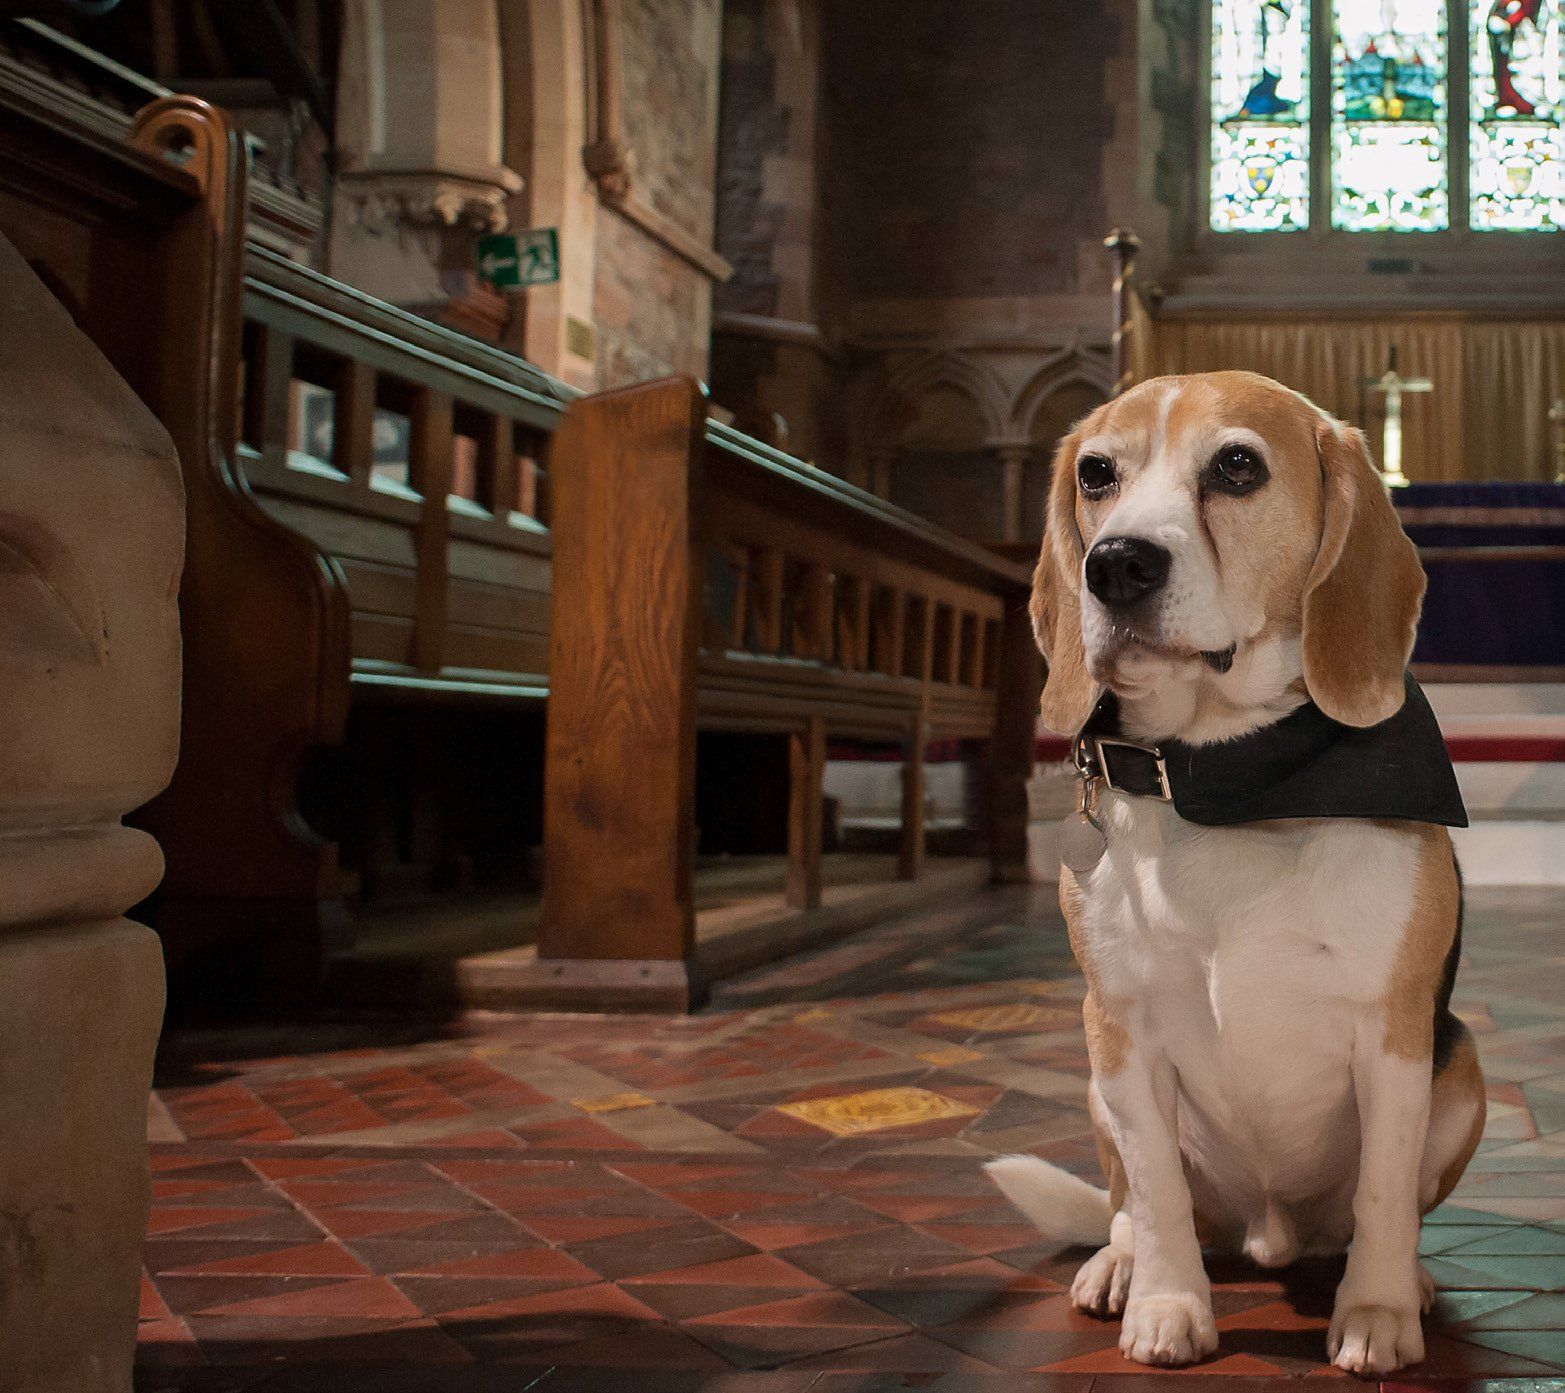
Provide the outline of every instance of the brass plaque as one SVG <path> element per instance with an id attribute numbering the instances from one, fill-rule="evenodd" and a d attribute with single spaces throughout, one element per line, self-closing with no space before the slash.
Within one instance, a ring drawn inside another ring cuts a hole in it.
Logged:
<path id="1" fill-rule="evenodd" d="M 585 1099 L 572 1100 L 573 1105 L 583 1111 L 590 1113 L 604 1113 L 651 1106 L 657 1104 L 655 1099 L 636 1092 L 626 1092 L 618 1094 Z"/>
<path id="2" fill-rule="evenodd" d="M 941 1013 L 930 1017 L 935 1023 L 978 1032 L 998 1032 L 1022 1030 L 1048 1025 L 1057 1021 L 1057 1013 L 1033 1002 L 1016 1002 Z"/>
<path id="3" fill-rule="evenodd" d="M 565 337 L 567 351 L 576 356 L 589 361 L 595 358 L 595 330 L 592 324 L 573 316 L 566 316 Z"/>
<path id="4" fill-rule="evenodd" d="M 929 1090 L 913 1087 L 897 1087 L 824 1098 L 812 1099 L 781 1105 L 779 1111 L 839 1136 L 847 1136 L 959 1117 L 976 1115 L 977 1109 Z"/>

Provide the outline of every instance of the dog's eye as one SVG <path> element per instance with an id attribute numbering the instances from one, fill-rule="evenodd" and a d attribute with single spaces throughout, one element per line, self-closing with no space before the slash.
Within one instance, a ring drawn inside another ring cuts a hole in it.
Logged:
<path id="1" fill-rule="evenodd" d="M 1230 445 L 1222 448 L 1213 458 L 1208 471 L 1209 481 L 1223 491 L 1233 493 L 1249 492 L 1266 481 L 1268 476 L 1265 463 L 1254 449 L 1243 445 Z"/>
<path id="2" fill-rule="evenodd" d="M 1107 493 L 1116 484 L 1116 475 L 1113 463 L 1103 455 L 1087 454 L 1077 460 L 1077 474 L 1081 492 L 1088 497 L 1097 497 Z"/>

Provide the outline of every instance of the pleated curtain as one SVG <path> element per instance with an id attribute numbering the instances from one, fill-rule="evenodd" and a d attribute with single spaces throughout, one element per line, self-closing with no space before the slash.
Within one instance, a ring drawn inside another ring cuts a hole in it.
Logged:
<path id="1" fill-rule="evenodd" d="M 1410 479 L 1425 481 L 1501 479 L 1542 480 L 1554 478 L 1549 408 L 1556 399 L 1565 398 L 1565 321 L 1488 319 L 1466 315 L 1419 314 L 1375 319 L 1316 315 L 1298 318 L 1150 316 L 1138 302 L 1133 314 L 1130 364 L 1137 376 L 1243 368 L 1265 373 L 1300 391 L 1336 415 L 1366 428 L 1378 460 L 1384 399 L 1362 383 L 1385 372 L 1390 347 L 1397 346 L 1400 375 L 1431 380 L 1433 391 L 1403 396 L 1403 466 Z"/>

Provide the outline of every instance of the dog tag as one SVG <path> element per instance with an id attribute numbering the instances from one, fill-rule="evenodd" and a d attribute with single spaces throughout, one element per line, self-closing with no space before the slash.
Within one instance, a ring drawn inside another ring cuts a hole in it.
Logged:
<path id="1" fill-rule="evenodd" d="M 1082 875 L 1091 871 L 1101 859 L 1107 847 L 1107 837 L 1095 816 L 1097 801 L 1097 779 L 1082 776 L 1078 781 L 1078 805 L 1076 810 L 1066 815 L 1061 825 L 1060 850 L 1062 863 L 1075 874 Z"/>
<path id="2" fill-rule="evenodd" d="M 1076 875 L 1086 875 L 1097 865 L 1106 850 L 1107 842 L 1105 833 L 1094 817 L 1086 813 L 1071 812 L 1063 819 L 1060 838 L 1060 851 L 1062 863 Z"/>

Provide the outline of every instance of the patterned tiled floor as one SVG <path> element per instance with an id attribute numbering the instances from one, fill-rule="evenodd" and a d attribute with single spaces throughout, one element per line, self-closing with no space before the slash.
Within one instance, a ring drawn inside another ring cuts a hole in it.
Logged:
<path id="1" fill-rule="evenodd" d="M 1117 1325 L 1074 1314 L 1064 1293 L 1082 1253 L 1046 1247 L 979 1175 L 982 1158 L 1025 1148 L 1094 1176 L 1075 973 L 1048 893 L 995 895 L 992 918 L 974 927 L 973 907 L 875 933 L 729 984 L 712 1010 L 693 1020 L 603 1018 L 477 1019 L 446 1027 L 342 1025 L 173 1038 L 152 1112 L 156 1196 L 148 1243 L 138 1390 L 249 1393 L 612 1393 L 864 1393 L 907 1388 L 985 1393 L 1153 1393 L 1155 1378 L 1214 1379 L 1233 1393 L 1300 1376 L 1335 1377 L 1321 1357 L 1334 1265 L 1320 1262 L 1279 1274 L 1213 1261 L 1221 1353 L 1192 1373 L 1152 1376 L 1120 1360 Z M 1486 1140 L 1458 1194 L 1425 1228 L 1429 1265 L 1442 1289 L 1423 1365 L 1398 1381 L 1438 1390 L 1489 1378 L 1565 1390 L 1565 1018 L 1559 897 L 1482 891 L 1472 896 L 1459 1005 L 1480 1038 L 1492 1099 Z"/>

